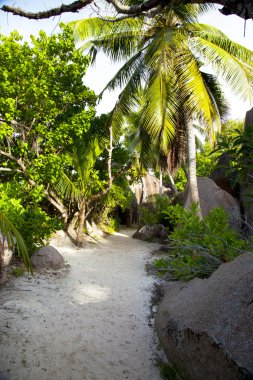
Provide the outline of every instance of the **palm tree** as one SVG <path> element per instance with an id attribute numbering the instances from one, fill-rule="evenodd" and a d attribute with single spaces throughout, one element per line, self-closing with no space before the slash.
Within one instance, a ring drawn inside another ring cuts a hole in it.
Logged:
<path id="1" fill-rule="evenodd" d="M 32 268 L 29 257 L 28 252 L 22 237 L 18 231 L 10 221 L 4 213 L 0 212 L 0 231 L 1 235 L 0 242 L 0 279 L 3 273 L 3 269 L 4 261 L 3 263 L 4 247 L 4 242 L 6 241 L 9 248 L 13 250 L 16 247 L 19 256 L 21 256 L 27 269 L 32 272 Z"/>
<path id="2" fill-rule="evenodd" d="M 209 7 L 197 5 L 180 5 L 174 8 L 164 8 L 161 13 L 152 18 L 141 17 L 124 19 L 117 22 L 109 22 L 97 18 L 75 21 L 70 24 L 76 40 L 84 40 L 83 49 L 89 51 L 94 61 L 98 52 L 102 51 L 114 61 L 127 60 L 105 88 L 111 90 L 119 86 L 124 87 L 114 110 L 114 114 L 118 130 L 123 116 L 129 114 L 140 102 L 140 92 L 144 94 L 145 105 L 143 109 L 140 125 L 146 130 L 152 142 L 158 146 L 160 150 L 167 154 L 177 133 L 178 121 L 187 136 L 188 148 L 188 166 L 191 200 L 199 203 L 196 174 L 196 165 L 193 132 L 193 120 L 200 120 L 212 133 L 214 123 L 219 127 L 220 121 L 219 102 L 222 98 L 215 99 L 212 89 L 215 81 L 213 76 L 205 74 L 202 69 L 204 63 L 210 65 L 216 74 L 224 79 L 234 92 L 245 98 L 250 95 L 253 76 L 252 71 L 252 52 L 239 44 L 233 42 L 225 35 L 214 27 L 197 23 L 197 16 Z"/>
<path id="3" fill-rule="evenodd" d="M 77 210 L 74 215 L 73 215 L 69 225 L 69 230 L 77 225 L 76 243 L 78 246 L 82 246 L 84 242 L 84 230 L 86 217 L 89 211 L 88 208 L 88 204 L 91 199 L 92 187 L 92 173 L 97 159 L 102 151 L 101 144 L 96 136 L 89 136 L 90 138 L 85 137 L 85 131 L 83 136 L 72 136 L 72 142 L 68 148 L 71 159 L 71 166 L 68 171 L 68 175 L 63 171 L 59 176 L 59 180 L 55 186 L 55 190 L 61 197 L 67 199 L 71 204 L 72 202 Z"/>

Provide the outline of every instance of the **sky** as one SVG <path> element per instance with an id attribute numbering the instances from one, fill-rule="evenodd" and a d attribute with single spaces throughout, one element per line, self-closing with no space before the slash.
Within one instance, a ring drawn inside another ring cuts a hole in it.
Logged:
<path id="1" fill-rule="evenodd" d="M 12 31 L 16 29 L 28 41 L 30 34 L 37 35 L 39 30 L 43 29 L 49 34 L 59 31 L 59 22 L 67 22 L 96 15 L 91 9 L 86 9 L 76 14 L 70 13 L 61 15 L 50 19 L 37 21 L 35 20 L 29 20 L 0 11 L 0 33 L 7 35 Z M 245 46 L 253 51 L 253 20 L 248 20 L 246 24 L 246 34 L 244 37 L 244 20 L 236 16 L 223 16 L 217 9 L 200 18 L 200 22 L 212 25 L 220 29 L 231 39 Z M 85 84 L 95 91 L 98 95 L 103 88 L 116 72 L 120 65 L 113 65 L 105 56 L 101 55 L 98 58 L 94 67 L 89 68 L 84 79 Z M 0 0 L 0 5 L 5 4 L 11 5 L 32 11 L 41 10 L 45 10 L 50 7 L 59 5 L 63 2 L 59 0 L 51 0 L 50 2 L 46 0 Z M 233 95 L 225 86 L 224 90 L 230 104 L 231 109 L 230 118 L 235 119 L 244 119 L 246 111 L 253 106 L 247 101 L 243 101 Z M 113 107 L 117 99 L 119 91 L 112 93 L 106 92 L 101 102 L 97 108 L 97 113 L 105 113 L 110 111 Z M 64 3 L 69 3 L 74 0 L 65 0 Z"/>

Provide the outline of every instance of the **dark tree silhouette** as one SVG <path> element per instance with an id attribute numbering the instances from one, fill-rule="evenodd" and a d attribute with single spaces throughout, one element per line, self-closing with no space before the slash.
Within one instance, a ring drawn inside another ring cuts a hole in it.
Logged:
<path id="1" fill-rule="evenodd" d="M 253 18 L 253 0 L 216 0 L 212 1 L 208 0 L 146 0 L 141 3 L 139 2 L 135 5 L 126 5 L 119 0 L 104 0 L 106 3 L 111 4 L 115 11 L 116 11 L 119 18 L 137 16 L 141 14 L 154 13 L 159 13 L 162 7 L 169 5 L 174 6 L 181 4 L 198 4 L 211 3 L 223 6 L 221 7 L 220 12 L 225 15 L 229 15 L 234 14 L 246 20 Z M 62 4 L 61 6 L 49 9 L 49 10 L 37 12 L 32 12 L 18 8 L 14 6 L 3 5 L 1 8 L 2 11 L 10 13 L 31 19 L 38 19 L 51 18 L 49 17 L 60 15 L 67 12 L 78 12 L 94 2 L 94 0 L 78 0 L 66 5 Z"/>

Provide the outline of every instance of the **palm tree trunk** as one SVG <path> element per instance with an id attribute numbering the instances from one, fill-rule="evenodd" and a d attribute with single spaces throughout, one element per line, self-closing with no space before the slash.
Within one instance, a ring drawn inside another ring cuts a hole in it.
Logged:
<path id="1" fill-rule="evenodd" d="M 185 162 L 182 162 L 181 166 L 182 166 L 183 171 L 188 182 L 189 176 L 189 175 Z"/>
<path id="2" fill-rule="evenodd" d="M 200 218 L 201 219 L 202 219 L 202 215 L 200 205 L 200 201 L 197 182 L 196 167 L 196 149 L 195 136 L 193 122 L 190 118 L 187 122 L 187 133 L 188 167 L 188 176 L 189 174 L 188 180 L 189 192 L 190 200 L 190 204 L 194 202 L 198 205 L 197 214 Z"/>
<path id="3" fill-rule="evenodd" d="M 4 254 L 4 241 L 2 236 L 0 233 L 0 283 L 3 282 L 4 282 L 4 258 L 3 260 Z"/>
<path id="4" fill-rule="evenodd" d="M 80 203 L 78 219 L 79 224 L 78 227 L 76 239 L 76 245 L 80 247 L 82 247 L 84 243 L 84 231 L 83 233 L 85 222 L 85 218 L 86 200 L 82 200 Z"/>
<path id="5" fill-rule="evenodd" d="M 146 201 L 147 194 L 146 185 L 145 177 L 143 177 L 141 178 L 142 186 L 142 195 L 140 203 L 145 203 Z"/>
<path id="6" fill-rule="evenodd" d="M 178 194 L 178 191 L 173 178 L 170 171 L 168 169 L 168 176 L 170 181 L 172 192 L 173 190 L 174 195 Z"/>
<path id="7" fill-rule="evenodd" d="M 113 140 L 112 125 L 110 125 L 109 130 L 110 139 L 108 153 L 108 172 L 109 184 L 109 188 L 113 187 L 112 186 L 112 160 L 113 144 Z"/>
<path id="8" fill-rule="evenodd" d="M 163 193 L 163 175 L 162 170 L 163 169 L 159 168 L 159 196 L 161 197 Z"/>

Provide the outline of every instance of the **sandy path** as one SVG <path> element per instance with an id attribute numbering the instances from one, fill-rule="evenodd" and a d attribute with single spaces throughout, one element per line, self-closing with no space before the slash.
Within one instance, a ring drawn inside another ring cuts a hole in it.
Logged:
<path id="1" fill-rule="evenodd" d="M 160 380 L 159 371 L 154 365 L 154 354 L 157 349 L 152 328 L 148 324 L 148 319 L 150 292 L 154 279 L 146 275 L 144 266 L 149 254 L 157 245 L 139 241 L 131 238 L 132 231 L 125 231 L 120 234 L 115 234 L 95 248 L 78 250 L 70 246 L 58 248 L 71 266 L 67 273 L 44 274 L 36 275 L 34 279 L 27 277 L 18 278 L 11 284 L 7 284 L 0 292 L 0 375 L 0 379 L 19 380 L 121 380 Z"/>

